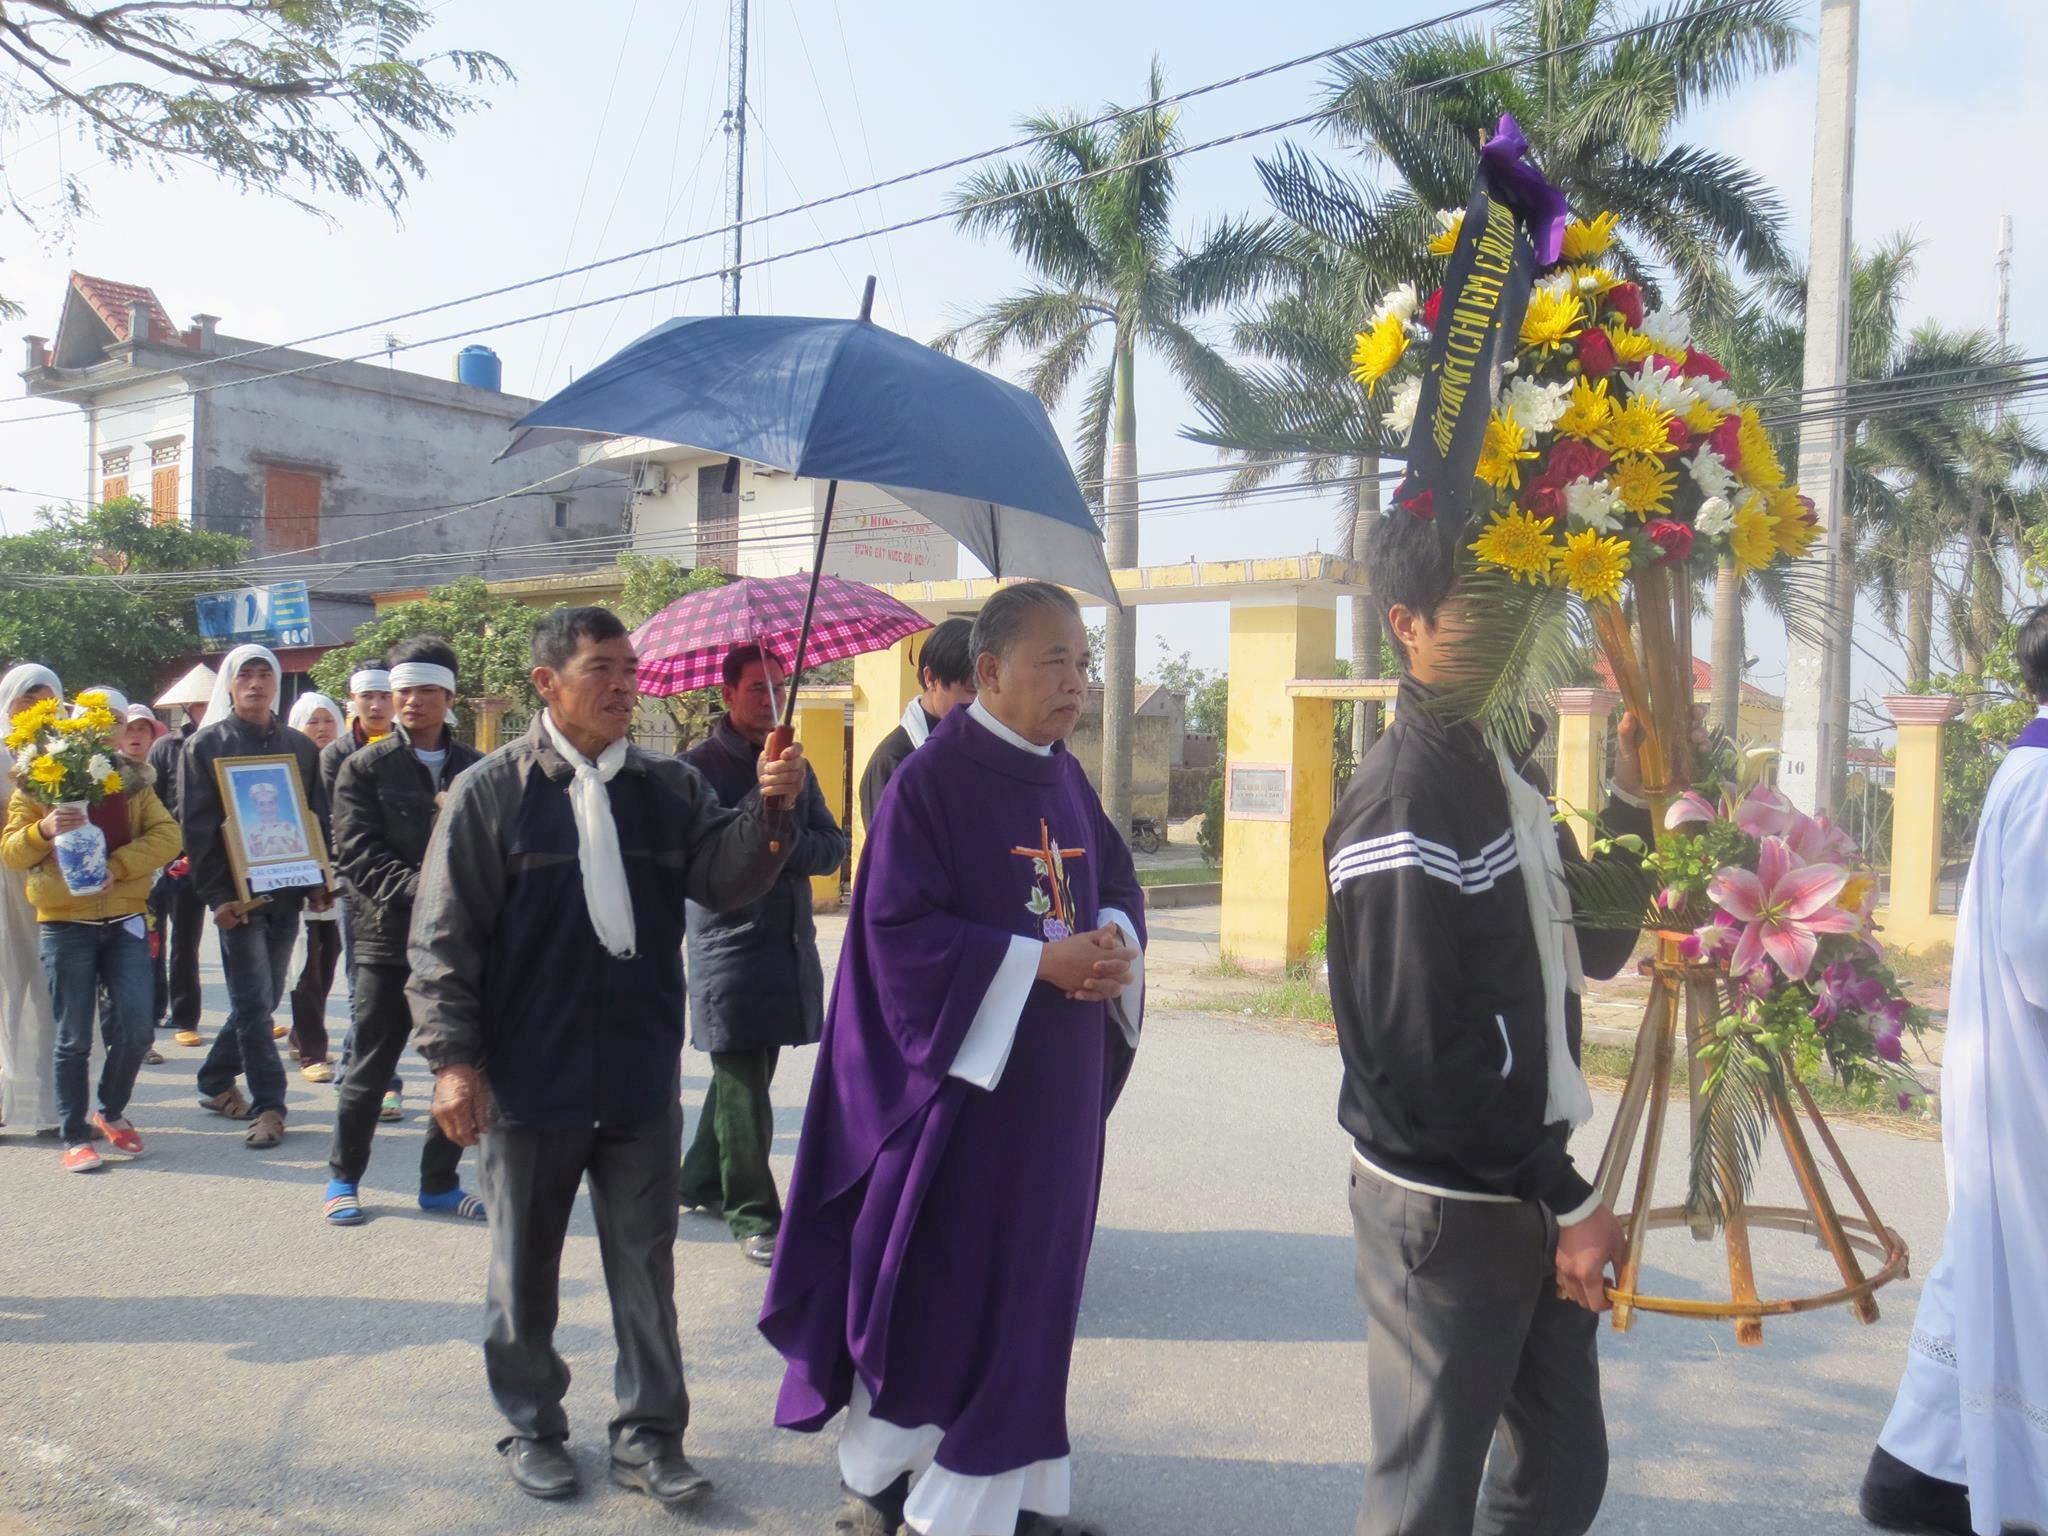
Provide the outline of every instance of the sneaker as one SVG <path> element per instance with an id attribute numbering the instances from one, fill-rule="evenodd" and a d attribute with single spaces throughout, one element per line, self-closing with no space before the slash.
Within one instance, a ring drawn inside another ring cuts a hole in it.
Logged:
<path id="1" fill-rule="evenodd" d="M 334 1078 L 333 1070 L 322 1061 L 301 1066 L 301 1076 L 307 1081 L 318 1084 L 330 1083 Z"/>
<path id="2" fill-rule="evenodd" d="M 144 1154 L 144 1145 L 137 1131 L 125 1117 L 108 1118 L 103 1111 L 96 1111 L 90 1119 L 91 1126 L 101 1133 L 113 1149 L 130 1158 L 138 1158 Z"/>
<path id="3" fill-rule="evenodd" d="M 203 1043 L 200 1033 L 195 1029 L 180 1029 L 175 1032 L 173 1036 L 174 1043 L 182 1047 L 198 1047 Z"/>
<path id="4" fill-rule="evenodd" d="M 403 1120 L 402 1095 L 400 1091 L 394 1090 L 386 1093 L 382 1101 L 379 1116 L 379 1121 L 392 1122 Z"/>
<path id="5" fill-rule="evenodd" d="M 272 1031 L 273 1039 L 285 1039 L 290 1031 L 290 1026 L 282 1024 L 274 1024 Z"/>
<path id="6" fill-rule="evenodd" d="M 99 1153 L 87 1142 L 66 1147 L 62 1155 L 62 1164 L 64 1171 L 82 1173 L 100 1171 L 104 1165 Z"/>

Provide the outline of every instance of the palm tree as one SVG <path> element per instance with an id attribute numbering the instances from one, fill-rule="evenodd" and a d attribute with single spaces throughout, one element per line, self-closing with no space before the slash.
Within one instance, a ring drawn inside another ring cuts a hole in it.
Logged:
<path id="1" fill-rule="evenodd" d="M 1198 402 L 1225 394 L 1237 384 L 1225 360 L 1193 323 L 1201 316 L 1253 295 L 1274 269 L 1274 243 L 1266 221 L 1222 219 L 1186 246 L 1173 233 L 1174 164 L 1163 156 L 1178 143 L 1177 113 L 1157 105 L 1164 81 L 1156 59 L 1147 78 L 1147 105 L 1100 125 L 1073 113 L 1030 116 L 1020 126 L 1041 140 L 1023 158 L 976 172 L 954 194 L 960 228 L 1003 237 L 1041 278 L 936 339 L 939 350 L 969 349 L 976 361 L 993 365 L 1015 346 L 1035 355 L 1025 383 L 1048 407 L 1057 407 L 1085 375 L 1077 444 L 1081 480 L 1099 504 L 1112 568 L 1138 563 L 1135 365 L 1141 345 L 1163 359 Z M 1128 824 L 1132 742 L 1129 721 L 1135 678 L 1135 615 L 1111 609 L 1106 622 L 1103 799 L 1113 825 Z"/>

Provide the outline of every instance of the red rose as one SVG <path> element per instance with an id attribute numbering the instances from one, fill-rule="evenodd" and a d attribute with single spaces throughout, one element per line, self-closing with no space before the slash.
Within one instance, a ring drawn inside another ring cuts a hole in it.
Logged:
<path id="1" fill-rule="evenodd" d="M 1739 467 L 1741 459 L 1739 440 L 1741 421 L 1739 417 L 1730 414 L 1709 434 L 1707 443 L 1731 470 Z"/>
<path id="2" fill-rule="evenodd" d="M 1658 564 L 1671 565 L 1685 560 L 1691 552 L 1694 541 L 1694 531 L 1689 525 L 1670 519 L 1653 519 L 1647 526 L 1646 533 L 1662 552 Z"/>
<path id="3" fill-rule="evenodd" d="M 1576 339 L 1577 356 L 1584 374 L 1596 378 L 1603 377 L 1612 372 L 1617 364 L 1617 358 L 1611 341 L 1605 331 L 1596 327 L 1583 330 Z"/>
<path id="4" fill-rule="evenodd" d="M 1725 383 L 1729 377 L 1727 370 L 1708 354 L 1695 348 L 1690 350 L 1683 371 L 1687 377 L 1704 378 L 1712 382 Z"/>
<path id="5" fill-rule="evenodd" d="M 1422 307 L 1423 322 L 1432 333 L 1436 330 L 1443 297 L 1443 291 L 1441 286 L 1429 295 Z"/>
<path id="6" fill-rule="evenodd" d="M 1563 510 L 1563 497 L 1559 485 L 1548 483 L 1548 475 L 1525 486 L 1517 499 L 1522 509 L 1530 515 L 1539 519 L 1556 518 Z"/>
<path id="7" fill-rule="evenodd" d="M 1612 455 L 1588 443 L 1573 439 L 1563 439 L 1553 447 L 1541 479 L 1552 483 L 1561 488 L 1578 479 L 1596 479 L 1605 473 L 1612 461 Z"/>
<path id="8" fill-rule="evenodd" d="M 1623 283 L 1610 290 L 1607 296 L 1607 304 L 1617 311 L 1631 328 L 1640 330 L 1644 317 L 1643 295 L 1639 285 L 1632 283 Z"/>
<path id="9" fill-rule="evenodd" d="M 1433 491 L 1424 490 L 1415 496 L 1399 500 L 1398 504 L 1418 520 L 1430 521 L 1434 519 Z"/>
<path id="10" fill-rule="evenodd" d="M 1683 452 L 1693 447 L 1693 435 L 1684 420 L 1674 417 L 1668 425 L 1667 432 L 1671 452 Z"/>

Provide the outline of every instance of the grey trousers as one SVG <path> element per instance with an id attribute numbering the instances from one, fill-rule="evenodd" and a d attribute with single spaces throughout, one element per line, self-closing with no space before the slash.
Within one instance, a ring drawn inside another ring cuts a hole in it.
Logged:
<path id="1" fill-rule="evenodd" d="M 689 1412 L 674 1297 L 674 1253 L 679 1213 L 675 1190 L 682 1126 L 680 1105 L 666 1117 L 637 1128 L 549 1130 L 496 1126 L 481 1138 L 481 1167 L 491 1219 L 485 1363 L 492 1396 L 516 1437 L 560 1440 L 569 1432 L 563 1405 L 571 1374 L 552 1344 L 558 1316 L 560 1261 L 577 1190 L 587 1176 L 618 1351 L 615 1373 L 616 1416 L 609 1426 L 613 1450 L 637 1461 L 680 1443 Z"/>
<path id="2" fill-rule="evenodd" d="M 1541 1204 L 1457 1201 L 1406 1190 L 1352 1162 L 1350 1201 L 1358 1248 L 1357 1279 L 1368 1322 L 1367 1369 L 1372 1442 L 1357 1536 L 1582 1536 L 1598 1513 L 1606 1485 L 1608 1452 L 1599 1388 L 1596 1316 L 1557 1295 L 1553 1269 L 1555 1222 Z"/>

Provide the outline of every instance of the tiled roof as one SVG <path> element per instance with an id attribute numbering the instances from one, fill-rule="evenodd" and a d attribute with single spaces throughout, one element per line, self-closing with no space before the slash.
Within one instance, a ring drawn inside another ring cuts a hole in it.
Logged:
<path id="1" fill-rule="evenodd" d="M 174 324 L 153 291 L 148 287 L 98 278 L 73 271 L 70 279 L 72 287 L 91 307 L 119 343 L 129 341 L 130 304 L 139 301 L 145 303 L 150 319 L 150 338 L 153 342 L 184 346 L 190 344 Z"/>
<path id="2" fill-rule="evenodd" d="M 1692 663 L 1692 679 L 1695 696 L 1712 692 L 1712 667 L 1704 660 L 1694 656 Z M 1783 704 L 1781 698 L 1745 680 L 1741 685 L 1742 696 L 1752 702 L 1774 706 Z M 1597 668 L 1604 685 L 1610 689 L 1615 686 L 1614 674 L 1604 654 L 1598 659 Z"/>

